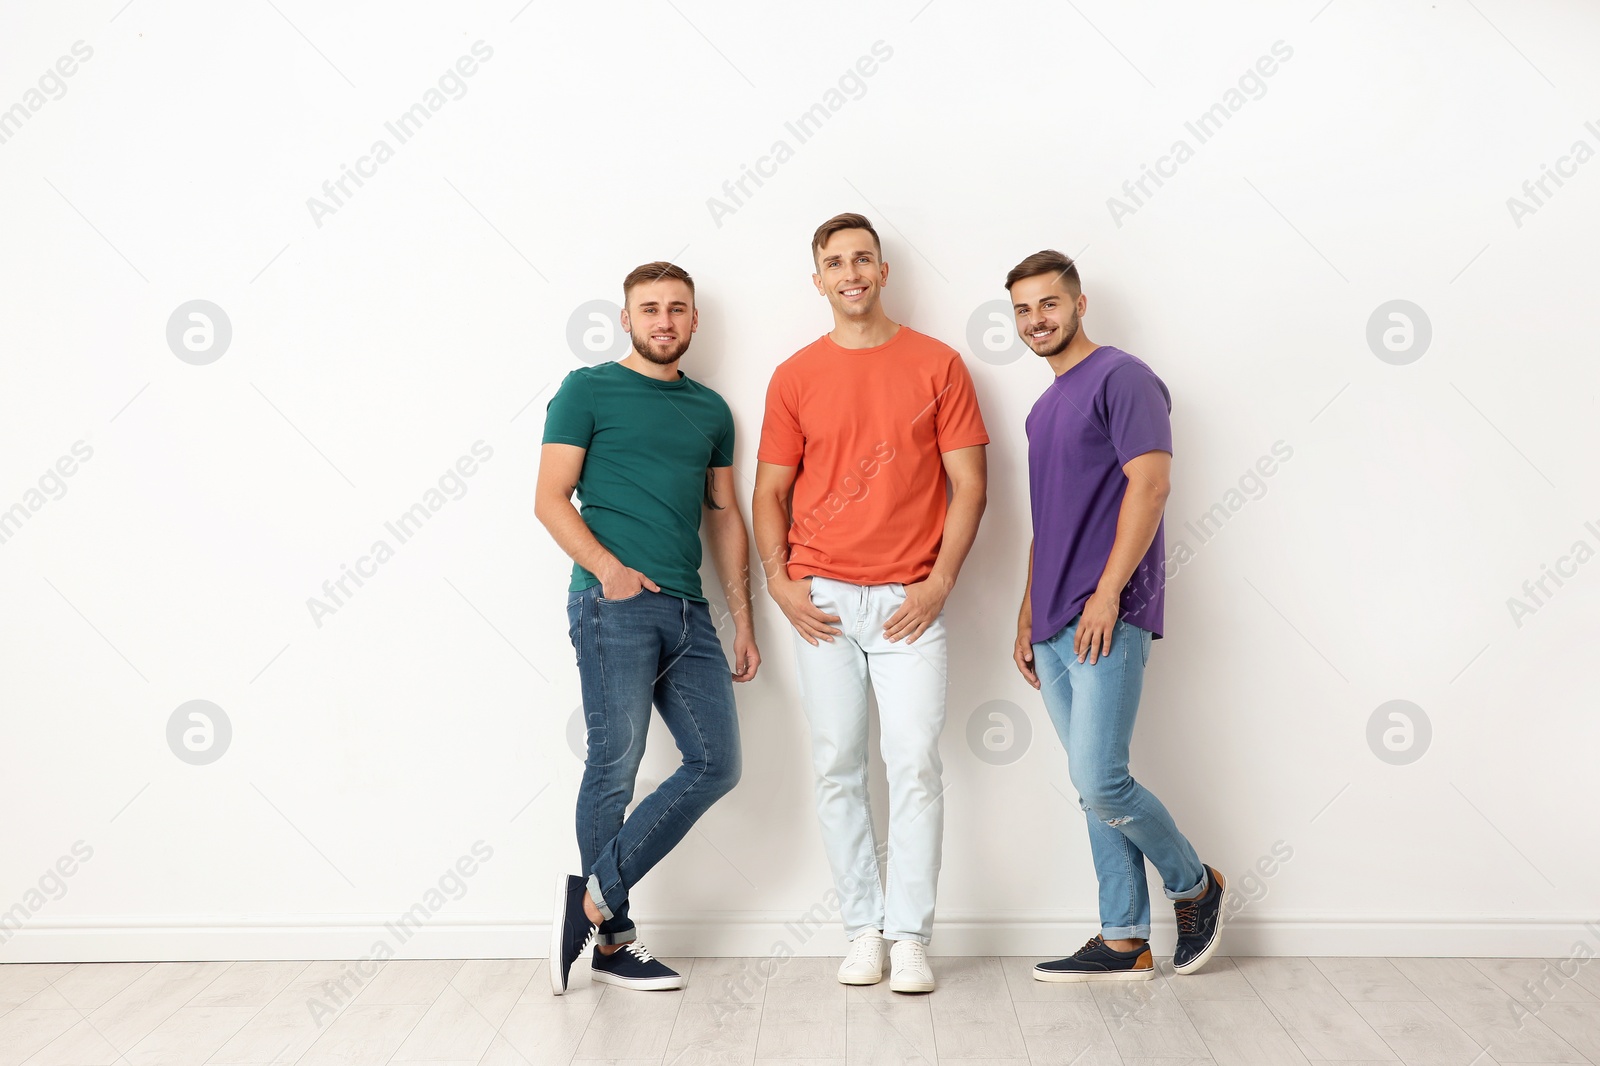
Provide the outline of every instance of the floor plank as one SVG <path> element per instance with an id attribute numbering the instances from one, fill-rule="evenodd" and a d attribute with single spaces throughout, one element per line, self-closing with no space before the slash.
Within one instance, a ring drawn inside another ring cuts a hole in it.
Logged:
<path id="1" fill-rule="evenodd" d="M 1241 971 L 1305 1057 L 1338 1060 L 1393 1060 L 1396 1056 L 1389 1046 L 1312 962 L 1303 958 L 1247 958 L 1239 961 Z"/>
<path id="2" fill-rule="evenodd" d="M 594 982 L 586 959 L 575 965 L 566 995 L 552 996 L 543 959 L 0 965 L 0 1066 L 644 1066 L 1033 1066 L 1040 1063 L 1100 1066 L 1600 1066 L 1600 984 L 1570 960 L 1512 959 L 1219 957 L 1197 974 L 1179 975 L 1160 957 L 1154 978 L 1145 982 L 1061 984 L 1034 980 L 1031 957 L 934 957 L 937 990 L 927 995 L 896 995 L 888 985 L 844 986 L 837 982 L 838 958 L 663 959 L 686 977 L 681 990 L 638 993 Z"/>

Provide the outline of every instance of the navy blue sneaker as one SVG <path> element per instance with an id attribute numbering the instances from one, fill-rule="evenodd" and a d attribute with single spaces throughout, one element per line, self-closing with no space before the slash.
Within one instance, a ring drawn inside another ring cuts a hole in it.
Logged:
<path id="1" fill-rule="evenodd" d="M 1096 935 L 1072 956 L 1051 962 L 1036 964 L 1033 973 L 1034 979 L 1047 982 L 1120 981 L 1140 981 L 1152 979 L 1156 972 L 1148 943 L 1134 950 L 1122 951 L 1110 948 L 1101 935 Z"/>
<path id="2" fill-rule="evenodd" d="M 551 924 L 551 940 L 549 960 L 549 973 L 553 995 L 564 995 L 572 965 L 582 952 L 597 928 L 584 913 L 583 901 L 587 891 L 585 879 L 577 876 L 558 875 Z"/>
<path id="3" fill-rule="evenodd" d="M 1175 972 L 1182 974 L 1193 972 L 1203 966 L 1214 953 L 1218 945 L 1223 921 L 1223 904 L 1226 888 L 1225 879 L 1213 868 L 1206 864 L 1208 879 L 1207 890 L 1197 899 L 1175 901 L 1178 937 L 1173 959 Z"/>
<path id="4" fill-rule="evenodd" d="M 596 983 L 609 984 L 637 990 L 666 990 L 682 988 L 682 976 L 659 961 L 640 942 L 636 940 L 625 944 L 616 951 L 608 955 L 595 948 L 592 959 L 593 979 Z"/>

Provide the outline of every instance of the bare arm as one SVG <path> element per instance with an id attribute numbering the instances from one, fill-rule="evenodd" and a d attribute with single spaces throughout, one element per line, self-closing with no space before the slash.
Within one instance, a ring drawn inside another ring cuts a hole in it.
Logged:
<path id="1" fill-rule="evenodd" d="M 790 580 L 787 573 L 788 547 L 787 537 L 790 524 L 790 500 L 798 467 L 758 462 L 752 509 L 756 543 L 767 581 L 768 592 L 800 635 L 814 646 L 821 640 L 829 640 L 840 631 L 829 625 L 840 621 L 839 617 L 825 614 L 811 602 L 808 582 Z"/>
<path id="2" fill-rule="evenodd" d="M 729 466 L 708 469 L 707 502 L 704 519 L 711 547 L 712 559 L 723 587 L 727 603 L 735 625 L 734 658 L 734 681 L 747 681 L 754 677 L 760 661 L 755 641 L 750 591 L 748 534 L 734 492 L 733 468 Z"/>
<path id="3" fill-rule="evenodd" d="M 1014 660 L 1024 678 L 1036 689 L 1040 687 L 1035 665 L 1031 637 L 1032 622 L 1031 581 L 1033 566 L 1033 542 L 1030 538 L 1027 575 L 1021 607 L 1019 611 L 1017 636 L 1014 646 Z"/>
<path id="4" fill-rule="evenodd" d="M 1149 451 L 1128 461 L 1123 468 L 1129 479 L 1119 513 L 1114 543 L 1096 590 L 1085 605 L 1075 641 L 1075 650 L 1081 662 L 1087 652 L 1091 663 L 1110 651 L 1112 631 L 1118 618 L 1122 591 L 1152 543 L 1170 493 L 1171 454 L 1164 451 Z"/>
<path id="5" fill-rule="evenodd" d="M 755 488 L 752 501 L 752 520 L 754 525 L 756 546 L 766 579 L 770 585 L 774 580 L 787 577 L 786 568 L 788 552 L 787 537 L 790 521 L 789 503 L 798 467 L 758 462 Z"/>
<path id="6" fill-rule="evenodd" d="M 941 458 L 952 489 L 940 550 L 930 577 L 946 581 L 953 588 L 960 570 L 975 540 L 981 517 L 986 508 L 987 486 L 986 447 L 979 445 L 941 453 Z"/>
<path id="7" fill-rule="evenodd" d="M 571 501 L 584 461 L 586 449 L 566 444 L 544 444 L 541 449 L 540 465 L 536 485 L 535 514 L 564 552 L 602 582 L 602 595 L 609 599 L 630 596 L 643 587 L 659 593 L 659 586 L 646 576 L 627 567 L 596 539 Z"/>
<path id="8" fill-rule="evenodd" d="M 961 567 L 973 544 L 986 503 L 986 446 L 980 445 L 943 452 L 941 458 L 952 489 L 939 554 L 927 579 L 907 587 L 907 599 L 885 623 L 885 634 L 892 642 L 906 637 L 911 644 L 936 620 L 954 586 Z"/>

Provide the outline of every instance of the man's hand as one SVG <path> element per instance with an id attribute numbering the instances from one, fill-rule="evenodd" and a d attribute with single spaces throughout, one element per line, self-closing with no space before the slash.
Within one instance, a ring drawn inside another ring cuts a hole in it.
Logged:
<path id="1" fill-rule="evenodd" d="M 1032 647 L 1030 626 L 1024 626 L 1019 628 L 1014 648 L 1014 661 L 1025 680 L 1036 689 L 1040 689 L 1040 683 L 1037 675 Z"/>
<path id="2" fill-rule="evenodd" d="M 1074 650 L 1080 663 L 1084 662 L 1086 654 L 1090 665 L 1094 665 L 1101 656 L 1109 655 L 1114 629 L 1119 616 L 1119 597 L 1105 595 L 1097 590 L 1085 604 L 1075 633 Z"/>
<path id="3" fill-rule="evenodd" d="M 842 631 L 832 628 L 831 623 L 838 623 L 841 619 L 837 616 L 829 615 L 819 609 L 811 602 L 809 580 L 790 580 L 784 575 L 774 580 L 769 579 L 767 584 L 768 592 L 800 635 L 815 647 L 820 640 L 829 642 Z"/>
<path id="4" fill-rule="evenodd" d="M 884 633 L 890 642 L 897 642 L 904 637 L 909 638 L 906 643 L 913 644 L 938 617 L 953 586 L 953 582 L 931 574 L 927 579 L 905 586 L 906 599 L 885 623 Z"/>
<path id="5" fill-rule="evenodd" d="M 644 587 L 653 592 L 661 592 L 660 587 L 645 575 L 618 562 L 614 567 L 603 574 L 595 575 L 601 579 L 602 592 L 601 597 L 610 600 L 619 600 L 638 594 Z"/>
<path id="6" fill-rule="evenodd" d="M 736 633 L 734 643 L 733 682 L 748 682 L 754 678 L 761 662 L 761 658 L 753 632 L 741 631 Z"/>

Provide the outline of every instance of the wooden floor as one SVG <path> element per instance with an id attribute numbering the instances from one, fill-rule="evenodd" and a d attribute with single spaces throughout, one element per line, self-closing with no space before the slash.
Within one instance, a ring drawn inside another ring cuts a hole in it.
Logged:
<path id="1" fill-rule="evenodd" d="M 280 962 L 16 965 L 0 966 L 0 1066 L 187 1066 L 191 1064 L 384 1064 L 518 1066 L 596 1062 L 675 1064 L 917 1063 L 1184 1066 L 1188 1064 L 1486 1066 L 1514 1063 L 1600 1063 L 1600 962 L 1589 962 L 1570 977 L 1540 960 L 1219 958 L 1198 974 L 1177 977 L 1164 959 L 1157 980 L 1133 985 L 1046 985 L 1030 979 L 1030 958 L 933 958 L 940 990 L 929 996 L 897 996 L 884 985 L 848 989 L 833 978 L 837 959 L 667 959 L 688 978 L 684 991 L 641 993 L 594 985 L 581 962 L 565 998 L 551 997 L 544 960 L 388 961 L 362 978 L 343 962 Z"/>

